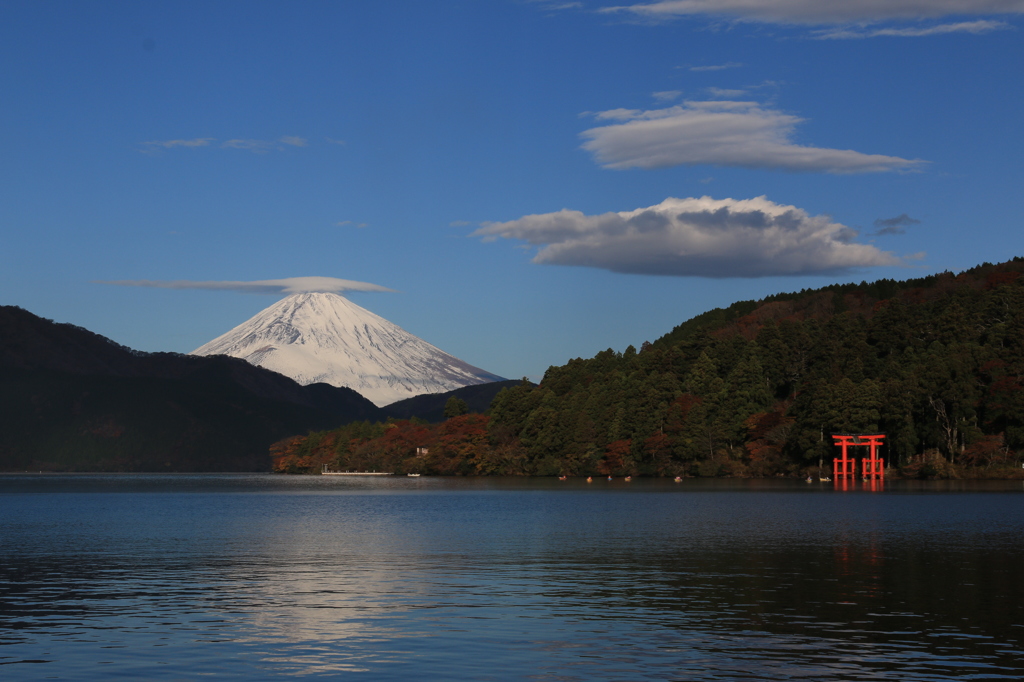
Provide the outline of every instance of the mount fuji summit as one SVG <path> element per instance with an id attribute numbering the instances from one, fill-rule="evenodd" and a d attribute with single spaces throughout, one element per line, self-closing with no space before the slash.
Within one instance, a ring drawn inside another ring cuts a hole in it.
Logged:
<path id="1" fill-rule="evenodd" d="M 230 355 L 287 376 L 304 385 L 320 382 L 353 389 L 380 407 L 407 398 L 423 394 L 444 392 L 465 386 L 504 380 L 452 356 L 379 316 L 336 294 L 306 292 L 288 296 L 228 332 L 193 351 L 193 355 Z"/>

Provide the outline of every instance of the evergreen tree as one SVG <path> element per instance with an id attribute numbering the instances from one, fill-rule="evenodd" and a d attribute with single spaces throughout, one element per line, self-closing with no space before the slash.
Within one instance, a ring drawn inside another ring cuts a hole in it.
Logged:
<path id="1" fill-rule="evenodd" d="M 466 414 L 470 411 L 469 410 L 467 402 L 455 396 L 451 396 L 446 402 L 443 412 L 443 415 L 446 420 Z"/>
<path id="2" fill-rule="evenodd" d="M 741 443 L 746 433 L 744 423 L 751 415 L 764 410 L 771 404 L 771 395 L 768 389 L 768 384 L 755 346 L 750 346 L 729 374 L 725 381 L 722 403 L 722 419 L 726 436 L 731 442 Z"/>

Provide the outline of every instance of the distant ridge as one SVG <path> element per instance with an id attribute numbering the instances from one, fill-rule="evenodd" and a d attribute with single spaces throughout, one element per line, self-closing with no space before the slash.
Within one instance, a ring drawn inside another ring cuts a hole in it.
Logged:
<path id="1" fill-rule="evenodd" d="M 135 351 L 80 327 L 55 323 L 13 306 L 0 306 L 0 470 L 123 471 L 269 471 L 268 446 L 282 437 L 330 427 L 349 421 L 382 418 L 376 406 L 352 390 L 319 384 L 302 386 L 288 378 L 237 359 Z"/>
<path id="2" fill-rule="evenodd" d="M 318 382 L 351 388 L 380 406 L 422 394 L 441 393 L 465 386 L 499 381 L 503 378 L 471 365 L 439 349 L 383 318 L 334 293 L 301 293 L 284 298 L 228 332 L 193 351 L 194 355 L 229 355 L 283 374 L 303 385 Z"/>
<path id="3" fill-rule="evenodd" d="M 415 417 L 434 423 L 444 421 L 444 409 L 447 402 L 452 396 L 466 401 L 469 413 L 483 413 L 488 410 L 493 399 L 501 390 L 520 385 L 523 380 L 507 380 L 464 387 L 443 393 L 422 395 L 406 399 L 381 408 L 383 415 L 396 419 L 411 419 Z"/>

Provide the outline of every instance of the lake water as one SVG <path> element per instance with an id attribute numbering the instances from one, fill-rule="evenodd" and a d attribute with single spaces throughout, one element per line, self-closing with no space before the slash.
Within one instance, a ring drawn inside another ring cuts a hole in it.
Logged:
<path id="1" fill-rule="evenodd" d="M 784 481 L 615 481 L 416 478 L 286 477 L 267 475 L 0 475 L 0 675 L 9 679 L 264 679 L 286 677 L 349 677 L 367 680 L 872 680 L 1019 679 L 1024 677 L 1024 486 L 1020 483 L 886 483 L 884 491 L 837 491 L 825 484 Z"/>

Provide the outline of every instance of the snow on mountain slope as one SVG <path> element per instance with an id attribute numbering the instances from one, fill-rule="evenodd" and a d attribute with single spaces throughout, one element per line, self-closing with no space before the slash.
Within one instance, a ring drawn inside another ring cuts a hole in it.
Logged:
<path id="1" fill-rule="evenodd" d="M 301 293 L 290 296 L 267 308 L 246 322 L 193 351 L 194 355 L 230 355 L 288 376 L 303 385 L 320 382 L 352 388 L 380 407 L 419 394 L 444 392 L 464 386 L 498 381 L 502 378 L 465 363 L 339 295 L 331 293 Z"/>

